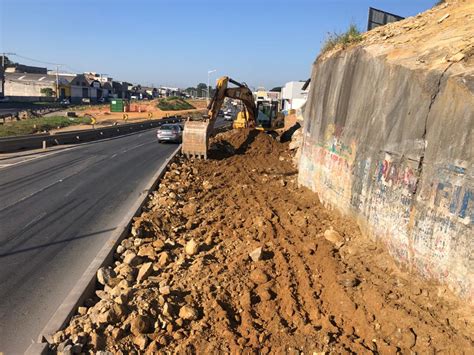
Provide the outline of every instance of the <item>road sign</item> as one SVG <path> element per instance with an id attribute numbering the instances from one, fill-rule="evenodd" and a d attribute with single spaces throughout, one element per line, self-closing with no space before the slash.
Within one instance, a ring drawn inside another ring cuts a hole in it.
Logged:
<path id="1" fill-rule="evenodd" d="M 123 117 L 123 118 L 125 121 L 128 120 L 128 114 L 124 114 Z"/>
<path id="2" fill-rule="evenodd" d="M 367 26 L 368 31 L 369 31 L 377 27 L 382 26 L 388 23 L 399 21 L 404 19 L 403 17 L 396 15 L 380 10 L 370 7 L 369 6 L 368 24 L 368 28 Z"/>
<path id="3" fill-rule="evenodd" d="M 153 117 L 153 113 L 151 112 L 148 113 L 148 118 L 152 119 L 151 118 Z"/>
<path id="4" fill-rule="evenodd" d="M 91 117 L 91 124 L 94 125 L 96 124 L 97 120 L 93 117 Z"/>

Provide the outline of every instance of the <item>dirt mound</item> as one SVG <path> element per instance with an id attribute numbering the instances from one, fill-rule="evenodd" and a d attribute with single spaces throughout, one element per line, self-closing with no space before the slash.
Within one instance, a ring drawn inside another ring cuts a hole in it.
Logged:
<path id="1" fill-rule="evenodd" d="M 56 334 L 53 349 L 59 351 L 69 346 L 85 351 L 109 350 L 115 353 L 131 351 L 193 353 L 298 353 L 331 352 L 336 353 L 459 352 L 472 350 L 473 325 L 455 299 L 438 297 L 449 293 L 445 289 L 424 283 L 399 271 L 382 249 L 364 238 L 355 224 L 325 209 L 312 192 L 297 187 L 296 174 L 285 146 L 264 133 L 257 133 L 249 144 L 245 144 L 253 133 L 241 131 L 226 133 L 215 138 L 214 143 L 228 145 L 241 152 L 220 160 L 194 161 L 180 160 L 172 164 L 158 190 L 152 194 L 143 214 L 136 219 L 130 234 L 117 249 L 114 266 L 99 270 L 97 296 L 80 308 L 65 330 Z"/>
<path id="2" fill-rule="evenodd" d="M 211 158 L 229 158 L 235 155 L 251 155 L 255 157 L 258 156 L 264 156 L 268 159 L 278 159 L 282 153 L 286 150 L 286 146 L 279 143 L 273 134 L 258 130 L 244 129 L 240 129 L 238 130 L 232 130 L 218 135 L 211 140 L 210 154 Z"/>

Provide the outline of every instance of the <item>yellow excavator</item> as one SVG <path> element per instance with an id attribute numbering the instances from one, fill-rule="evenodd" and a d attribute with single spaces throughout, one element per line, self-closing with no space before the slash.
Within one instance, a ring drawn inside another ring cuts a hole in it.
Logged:
<path id="1" fill-rule="evenodd" d="M 226 76 L 218 79 L 215 92 L 208 106 L 208 115 L 201 120 L 195 121 L 189 119 L 185 122 L 182 141 L 182 154 L 188 157 L 194 157 L 207 159 L 209 139 L 212 133 L 220 110 L 226 97 L 239 100 L 243 103 L 244 109 L 238 113 L 237 117 L 233 124 L 233 128 L 246 128 L 269 129 L 275 128 L 278 123 L 272 118 L 276 117 L 276 110 L 267 110 L 269 114 L 265 114 L 263 109 L 261 114 L 255 102 L 252 91 L 244 84 L 238 82 Z M 228 87 L 229 83 L 237 87 Z M 258 117 L 262 117 L 261 121 Z"/>

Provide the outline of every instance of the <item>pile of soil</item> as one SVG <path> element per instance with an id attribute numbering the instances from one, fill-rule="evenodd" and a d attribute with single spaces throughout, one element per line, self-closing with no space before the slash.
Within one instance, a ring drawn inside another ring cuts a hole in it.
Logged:
<path id="1" fill-rule="evenodd" d="M 191 161 L 179 159 L 171 165 L 158 190 L 151 195 L 146 210 L 135 221 L 129 237 L 117 248 L 115 265 L 99 270 L 97 295 L 80 308 L 66 329 L 56 334 L 52 348 L 59 352 L 74 348 L 78 351 L 110 350 L 114 353 L 144 352 L 223 353 L 385 353 L 408 352 L 431 353 L 438 351 L 461 353 L 472 351 L 474 333 L 469 311 L 443 287 L 428 284 L 400 271 L 383 249 L 362 236 L 356 224 L 323 207 L 314 193 L 296 185 L 297 172 L 292 165 L 288 146 L 261 132 L 239 130 L 219 135 L 214 140 L 214 159 L 206 161 Z"/>

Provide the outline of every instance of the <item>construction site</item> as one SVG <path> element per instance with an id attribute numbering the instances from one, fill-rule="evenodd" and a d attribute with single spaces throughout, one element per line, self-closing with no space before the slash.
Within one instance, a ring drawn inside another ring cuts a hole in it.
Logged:
<path id="1" fill-rule="evenodd" d="M 472 242 L 473 207 L 472 148 L 474 113 L 474 3 L 470 1 L 449 1 L 418 16 L 371 30 L 358 43 L 335 47 L 320 55 L 313 64 L 309 97 L 300 117 L 274 134 L 250 128 L 233 129 L 210 137 L 206 160 L 178 155 L 171 161 L 156 190 L 150 193 L 140 215 L 136 216 L 127 235 L 114 250 L 112 263 L 98 269 L 96 291 L 79 306 L 66 326 L 50 337 L 50 348 L 59 353 L 108 351 L 112 353 L 209 353 L 316 354 L 365 353 L 396 354 L 472 353 L 474 348 Z M 190 150 L 183 141 L 183 154 Z"/>
<path id="2" fill-rule="evenodd" d="M 22 151 L 0 155 L 0 234 L 0 259 L 10 277 L 0 280 L 0 355 L 16 354 L 29 336 L 27 354 L 474 354 L 474 175 L 474 0 L 446 0 L 415 16 L 386 23 L 361 34 L 351 27 L 346 34 L 329 37 L 315 58 L 303 87 L 309 88 L 302 107 L 284 109 L 269 99 L 261 99 L 242 81 L 223 75 L 212 89 L 206 86 L 208 100 L 170 97 L 145 101 L 112 99 L 111 104 L 75 108 L 74 117 L 93 120 L 51 130 L 51 134 L 69 132 L 79 142 L 47 147 L 44 139 L 42 151 L 27 151 L 27 140 L 45 131 L 19 137 Z M 97 137 L 81 140 L 79 130 L 94 130 Z M 119 127 L 133 123 L 134 131 L 119 132 Z M 36 302 L 26 304 L 24 293 Z M 16 332 L 23 338 L 15 343 Z"/>

